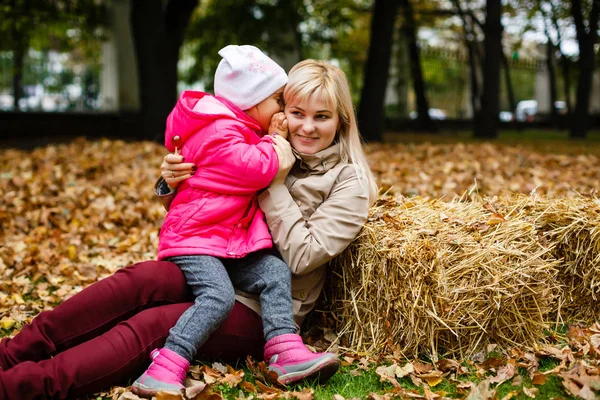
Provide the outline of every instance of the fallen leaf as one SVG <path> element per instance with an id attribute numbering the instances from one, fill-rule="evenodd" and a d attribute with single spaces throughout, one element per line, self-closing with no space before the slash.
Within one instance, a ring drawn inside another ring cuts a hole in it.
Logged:
<path id="1" fill-rule="evenodd" d="M 185 400 L 183 393 L 182 393 L 162 391 L 157 393 L 156 393 L 154 397 L 158 400 Z"/>
<path id="2" fill-rule="evenodd" d="M 296 391 L 290 392 L 290 397 L 299 400 L 313 400 L 314 398 L 314 390 L 311 388 L 304 388 L 302 391 L 298 392 Z"/>
<path id="3" fill-rule="evenodd" d="M 536 398 L 539 392 L 539 389 L 535 388 L 531 388 L 523 387 L 522 389 L 524 394 L 529 397 L 532 398 Z"/>
<path id="4" fill-rule="evenodd" d="M 484 380 L 472 388 L 471 392 L 468 395 L 465 400 L 482 400 L 493 399 L 496 394 L 496 390 L 490 388 L 490 383 L 488 380 Z"/>
<path id="5" fill-rule="evenodd" d="M 377 367 L 375 371 L 377 375 L 381 376 L 380 377 L 380 381 L 382 382 L 386 381 L 391 383 L 394 387 L 400 387 L 400 385 L 396 379 L 395 378 L 395 372 L 397 365 L 393 364 L 389 366 L 381 366 Z"/>
<path id="6" fill-rule="evenodd" d="M 533 385 L 542 385 L 546 383 L 548 376 L 540 373 L 539 372 L 535 372 L 531 380 Z"/>
<path id="7" fill-rule="evenodd" d="M 415 372 L 414 367 L 412 363 L 408 362 L 403 366 L 402 367 L 398 366 L 396 367 L 394 372 L 396 376 L 396 377 L 401 378 Z"/>
<path id="8" fill-rule="evenodd" d="M 144 400 L 133 393 L 128 391 L 118 395 L 120 396 L 116 399 L 119 400 Z"/>
<path id="9" fill-rule="evenodd" d="M 423 379 L 427 382 L 430 387 L 434 387 L 443 381 L 443 378 L 441 377 L 424 377 Z"/>
<path id="10" fill-rule="evenodd" d="M 5 316 L 0 319 L 0 327 L 1 325 L 2 329 L 7 330 L 11 328 L 15 325 L 16 321 L 12 318 Z"/>

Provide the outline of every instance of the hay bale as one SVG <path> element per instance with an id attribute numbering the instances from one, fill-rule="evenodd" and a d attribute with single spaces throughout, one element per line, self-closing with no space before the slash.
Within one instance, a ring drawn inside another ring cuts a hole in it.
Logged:
<path id="1" fill-rule="evenodd" d="M 390 346 L 400 345 L 406 355 L 425 353 L 436 359 L 439 353 L 465 357 L 491 343 L 507 347 L 515 345 L 532 346 L 542 339 L 544 328 L 548 327 L 547 318 L 561 289 L 556 280 L 558 262 L 538 238 L 535 225 L 525 220 L 516 211 L 509 217 L 498 214 L 489 204 L 475 203 L 431 201 L 418 198 L 400 202 L 382 199 L 372 208 L 368 222 L 360 235 L 350 247 L 333 261 L 326 294 L 337 326 L 348 346 L 354 350 L 377 354 L 388 350 Z"/>
<path id="2" fill-rule="evenodd" d="M 544 239 L 551 244 L 553 257 L 561 261 L 557 279 L 565 287 L 557 301 L 557 314 L 566 322 L 575 322 L 594 323 L 600 319 L 600 200 L 596 198 L 575 197 L 571 198 L 552 199 L 540 198 L 530 201 L 531 207 L 531 215 L 534 219 L 536 230 L 543 234 Z"/>

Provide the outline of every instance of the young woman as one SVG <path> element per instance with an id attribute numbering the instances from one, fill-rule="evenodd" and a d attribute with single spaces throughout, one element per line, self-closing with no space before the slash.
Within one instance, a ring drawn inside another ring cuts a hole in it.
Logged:
<path id="1" fill-rule="evenodd" d="M 284 92 L 285 110 L 289 130 L 288 141 L 280 137 L 275 138 L 279 161 L 278 172 L 268 188 L 260 194 L 258 200 L 277 248 L 292 272 L 292 299 L 295 323 L 299 326 L 308 312 L 313 308 L 324 284 L 327 262 L 340 253 L 352 242 L 366 221 L 369 208 L 376 196 L 376 186 L 361 145 L 346 77 L 340 69 L 324 61 L 305 60 L 291 69 Z M 0 347 L 0 399 L 52 397 L 62 399 L 94 392 L 135 377 L 147 364 L 153 349 L 164 345 L 169 330 L 191 303 L 192 298 L 183 275 L 176 265 L 168 262 L 149 261 L 125 268 L 114 275 L 90 286 L 53 310 L 42 313 L 12 339 L 2 339 Z M 232 312 L 196 354 L 196 358 L 242 359 L 248 354 L 259 358 L 263 350 L 264 341 L 257 297 L 238 294 Z M 170 163 L 175 156 L 166 157 L 161 170 L 166 182 L 172 187 L 191 174 L 191 165 Z M 264 357 L 269 361 L 273 354 L 265 350 Z"/>

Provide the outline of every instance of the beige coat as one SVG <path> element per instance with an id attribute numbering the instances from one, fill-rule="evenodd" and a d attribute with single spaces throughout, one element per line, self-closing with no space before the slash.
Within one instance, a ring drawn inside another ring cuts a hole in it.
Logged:
<path id="1" fill-rule="evenodd" d="M 328 261 L 343 251 L 355 238 L 367 219 L 369 207 L 368 191 L 360 185 L 354 165 L 341 163 L 338 143 L 314 155 L 297 155 L 298 160 L 286 179 L 285 185 L 269 187 L 259 195 L 259 204 L 265 215 L 275 245 L 292 271 L 292 287 L 293 307 L 295 322 L 299 326 L 308 312 L 312 309 L 323 287 Z M 260 306 L 257 297 L 238 292 L 237 300 L 260 313 Z"/>

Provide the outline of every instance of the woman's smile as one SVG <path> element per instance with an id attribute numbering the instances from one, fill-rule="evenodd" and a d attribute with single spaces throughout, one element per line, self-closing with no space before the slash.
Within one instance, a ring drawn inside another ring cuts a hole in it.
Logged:
<path id="1" fill-rule="evenodd" d="M 294 149 L 300 153 L 307 154 L 314 154 L 330 146 L 334 141 L 337 131 L 340 127 L 340 123 L 339 116 L 336 109 L 332 105 L 327 102 L 325 97 L 321 94 L 317 94 L 300 102 L 292 102 L 286 106 L 285 111 L 290 134 L 289 139 L 290 143 Z"/>

